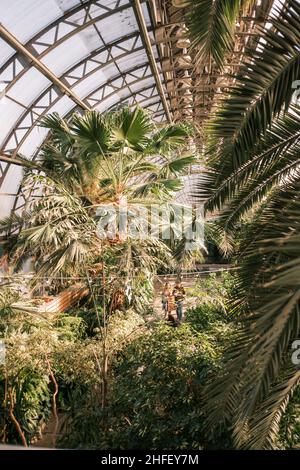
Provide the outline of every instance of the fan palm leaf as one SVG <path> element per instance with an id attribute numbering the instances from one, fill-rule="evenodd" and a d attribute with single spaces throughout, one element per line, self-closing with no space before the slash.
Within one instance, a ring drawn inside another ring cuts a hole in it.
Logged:
<path id="1" fill-rule="evenodd" d="M 31 198 L 23 215 L 21 222 L 10 219 L 10 223 L 21 229 L 15 248 L 15 260 L 33 256 L 40 273 L 80 272 L 84 267 L 84 259 L 88 264 L 96 260 L 102 251 L 115 242 L 117 246 L 128 241 L 130 237 L 119 236 L 113 241 L 104 242 L 99 235 L 97 225 L 105 215 L 108 204 L 117 212 L 122 204 L 137 208 L 149 208 L 149 204 L 157 204 L 169 201 L 182 185 L 179 179 L 179 175 L 186 173 L 196 158 L 182 156 L 179 150 L 185 150 L 193 131 L 189 125 L 170 125 L 158 130 L 146 111 L 139 108 L 132 110 L 125 108 L 120 111 L 101 114 L 95 111 L 88 112 L 82 116 L 74 115 L 69 123 L 55 114 L 46 117 L 40 124 L 50 130 L 50 138 L 42 150 L 41 156 L 44 173 L 38 174 L 29 171 L 23 182 L 23 190 L 31 193 Z M 144 247 L 143 252 L 149 263 L 158 266 L 159 262 L 153 250 L 153 260 Z M 8 226 L 8 221 L 3 221 L 3 230 Z"/>
<path id="2" fill-rule="evenodd" d="M 154 126 L 148 114 L 142 109 L 137 107 L 136 109 L 132 111 L 128 108 L 123 108 L 115 117 L 111 130 L 111 141 L 117 147 L 128 147 L 136 151 L 142 151 L 149 141 L 149 133 L 153 130 Z"/>

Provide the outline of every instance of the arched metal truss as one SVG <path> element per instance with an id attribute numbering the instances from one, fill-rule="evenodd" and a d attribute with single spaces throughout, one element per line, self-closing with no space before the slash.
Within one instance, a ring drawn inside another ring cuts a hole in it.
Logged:
<path id="1" fill-rule="evenodd" d="M 20 154 L 34 160 L 47 136 L 47 130 L 38 126 L 45 115 L 55 111 L 65 118 L 88 109 L 96 109 L 102 112 L 125 105 L 133 107 L 139 105 L 149 110 L 157 122 L 184 120 L 201 123 L 216 105 L 220 97 L 233 84 L 233 77 L 240 64 L 245 46 L 250 44 L 256 33 L 256 28 L 264 22 L 274 0 L 262 0 L 250 4 L 248 17 L 240 18 L 235 47 L 228 59 L 223 71 L 210 70 L 203 64 L 195 68 L 193 55 L 194 51 L 189 51 L 184 21 L 186 1 L 181 0 L 1 0 L 0 19 L 0 219 L 14 210 L 18 211 L 25 205 L 27 196 L 20 185 L 22 178 L 22 167 L 16 164 L 16 158 Z"/>
<path id="2" fill-rule="evenodd" d="M 4 50 L 0 57 L 1 111 L 0 115 L 1 129 L 0 152 L 13 160 L 19 153 L 33 159 L 47 136 L 47 131 L 39 127 L 40 119 L 47 114 L 56 111 L 64 117 L 83 109 L 97 109 L 103 111 L 125 104 L 132 106 L 139 105 L 149 110 L 158 122 L 170 119 L 168 96 L 161 70 L 161 58 L 155 44 L 154 27 L 149 6 L 146 1 L 128 0 L 23 0 L 21 12 L 19 0 L 4 0 L 0 14 L 0 49 Z M 0 156 L 0 195 L 0 211 L 0 218 L 23 206 L 24 200 L 20 186 L 23 170 Z M 151 51 L 147 48 L 151 40 Z M 40 11 L 41 19 L 37 16 Z"/>

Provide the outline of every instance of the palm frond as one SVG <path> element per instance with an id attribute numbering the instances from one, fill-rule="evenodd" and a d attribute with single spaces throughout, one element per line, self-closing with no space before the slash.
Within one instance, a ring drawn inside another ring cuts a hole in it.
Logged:
<path id="1" fill-rule="evenodd" d="M 226 1 L 222 0 L 195 0 L 190 2 L 189 14 L 187 16 L 187 22 L 191 36 L 193 40 L 192 46 L 197 47 L 197 61 L 203 64 L 212 61 L 221 69 L 224 64 L 226 54 L 232 50 L 234 39 L 234 33 L 239 12 L 242 6 L 252 3 L 239 0 Z"/>
<path id="2" fill-rule="evenodd" d="M 192 127 L 184 124 L 180 124 L 176 125 L 172 125 L 166 126 L 157 132 L 153 134 L 145 150 L 146 153 L 151 154 L 165 154 L 169 152 L 173 151 L 181 147 L 187 143 L 187 139 L 193 135 L 194 131 Z"/>
<path id="3" fill-rule="evenodd" d="M 279 165 L 282 169 L 286 163 L 297 162 L 297 148 L 300 138 L 300 114 L 298 106 L 291 106 L 289 112 L 280 115 L 276 120 L 272 122 L 272 128 L 267 131 L 265 136 L 261 138 L 257 145 L 244 156 L 245 163 L 237 167 L 233 166 L 233 162 L 226 162 L 226 167 L 222 161 L 222 173 L 223 179 L 217 187 L 214 184 L 220 177 L 212 162 L 212 169 L 207 171 L 207 181 L 202 186 L 208 189 L 205 194 L 209 197 L 206 203 L 207 210 L 219 209 L 238 194 L 242 188 L 247 187 L 259 174 L 261 182 L 263 173 L 267 179 L 268 172 L 272 172 L 279 171 Z M 281 158 L 286 162 L 280 166 Z"/>
<path id="4" fill-rule="evenodd" d="M 248 422 L 247 431 L 243 436 L 239 433 L 235 432 L 235 439 L 238 447 L 253 449 L 278 449 L 278 437 L 281 418 L 294 391 L 300 381 L 300 371 L 291 365 L 289 356 L 286 362 L 282 368 L 282 372 L 279 381 L 271 386 L 267 395 L 255 410 L 254 414 Z"/>
<path id="5" fill-rule="evenodd" d="M 76 137 L 76 141 L 80 146 L 82 153 L 90 153 L 95 156 L 101 156 L 105 155 L 109 148 L 110 144 L 110 130 L 109 130 L 104 116 L 95 111 L 89 111 L 82 117 L 75 114 L 72 120 L 72 131 Z"/>
<path id="6" fill-rule="evenodd" d="M 263 35 L 264 42 L 253 52 L 253 59 L 245 65 L 237 78 L 237 84 L 231 92 L 230 97 L 225 101 L 223 106 L 217 111 L 215 119 L 207 126 L 212 137 L 210 153 L 220 153 L 220 142 L 222 139 L 223 170 L 218 176 L 218 182 L 222 182 L 227 172 L 227 165 L 236 169 L 244 163 L 249 151 L 257 142 L 260 136 L 265 134 L 273 119 L 283 110 L 287 111 L 292 99 L 294 91 L 293 85 L 299 76 L 300 58 L 299 44 L 300 36 L 299 26 L 300 18 L 300 5 L 298 0 L 288 0 L 284 5 L 279 15 L 275 19 L 271 20 L 273 27 L 266 31 Z"/>
<path id="7" fill-rule="evenodd" d="M 171 194 L 178 191 L 182 188 L 182 182 L 178 179 L 170 179 L 156 178 L 154 179 L 150 179 L 150 180 L 138 185 L 138 187 L 134 190 L 133 195 L 134 198 L 139 197 L 143 197 L 147 196 L 151 194 L 155 194 L 157 196 L 162 200 L 165 198 L 169 199 Z"/>
<path id="8" fill-rule="evenodd" d="M 122 146 L 129 147 L 135 150 L 140 151 L 144 149 L 148 141 L 148 135 L 153 129 L 153 124 L 148 114 L 142 109 L 137 107 L 136 109 L 132 111 L 128 108 L 124 108 L 114 116 L 114 124 L 111 129 L 112 133 L 111 139 L 113 144 L 117 146 Z"/>
<path id="9" fill-rule="evenodd" d="M 72 134 L 68 123 L 64 119 L 60 117 L 58 113 L 54 113 L 44 117 L 41 121 L 40 126 L 49 129 L 51 132 L 52 140 L 55 144 L 59 144 L 60 147 L 64 153 L 70 149 L 74 143 L 74 138 Z"/>
<path id="10" fill-rule="evenodd" d="M 244 312 L 240 318 L 241 326 L 233 338 L 225 360 L 225 374 L 212 386 L 208 407 L 211 412 L 209 420 L 213 423 L 225 418 L 233 420 L 235 438 L 238 446 L 270 446 L 271 429 L 280 413 L 280 408 L 276 401 L 272 410 L 274 420 L 265 418 L 260 420 L 260 438 L 256 435 L 260 413 L 266 412 L 267 398 L 274 383 L 279 380 L 277 390 L 287 390 L 284 400 L 288 398 L 288 390 L 280 379 L 280 372 L 288 356 L 291 343 L 300 334 L 300 291 L 299 276 L 300 272 L 299 231 L 300 226 L 299 211 L 299 181 L 292 184 L 289 190 L 285 188 L 277 191 L 261 211 L 255 226 L 251 228 L 242 251 L 243 262 L 240 271 L 235 296 L 231 301 L 232 306 Z M 294 382 L 292 375 L 288 383 Z"/>
<path id="11" fill-rule="evenodd" d="M 160 173 L 161 176 L 170 177 L 171 175 L 176 176 L 182 175 L 182 174 L 186 173 L 191 166 L 193 164 L 197 162 L 197 160 L 196 156 L 179 156 L 166 161 L 163 165 L 159 173 Z"/>

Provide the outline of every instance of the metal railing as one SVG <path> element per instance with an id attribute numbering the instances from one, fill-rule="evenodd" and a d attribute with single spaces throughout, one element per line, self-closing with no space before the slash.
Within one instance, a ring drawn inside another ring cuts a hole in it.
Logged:
<path id="1" fill-rule="evenodd" d="M 189 271 L 191 270 L 180 271 L 182 272 L 175 271 L 170 273 L 160 274 L 155 277 L 160 281 L 162 280 L 160 279 L 177 278 L 182 278 L 180 279 L 189 278 L 199 278 L 203 276 L 205 274 L 209 274 L 227 272 L 234 270 L 235 268 L 230 265 L 224 265 L 224 267 L 220 268 L 215 268 L 215 267 L 208 269 L 200 269 Z"/>

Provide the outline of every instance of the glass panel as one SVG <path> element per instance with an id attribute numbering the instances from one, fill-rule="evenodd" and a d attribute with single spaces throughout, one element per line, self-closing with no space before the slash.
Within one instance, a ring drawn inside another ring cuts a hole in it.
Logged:
<path id="1" fill-rule="evenodd" d="M 11 165 L 6 175 L 3 183 L 0 190 L 0 219 L 9 215 L 14 205 L 15 197 L 12 196 L 2 195 L 3 193 L 14 194 L 18 191 L 19 185 L 22 178 L 23 171 L 21 167 L 15 165 Z"/>
<path id="2" fill-rule="evenodd" d="M 87 96 L 89 94 L 94 90 L 108 82 L 111 78 L 119 73 L 119 72 L 114 63 L 107 65 L 101 69 L 97 71 L 90 76 L 85 79 L 80 83 L 74 87 L 74 92 L 83 97 Z"/>
<path id="3" fill-rule="evenodd" d="M 19 79 L 13 87 L 9 90 L 8 95 L 17 100 L 21 103 L 26 106 L 30 105 L 36 97 L 40 95 L 47 87 L 51 85 L 50 80 L 46 78 L 43 74 L 36 69 L 37 68 L 32 67 Z"/>
<path id="4" fill-rule="evenodd" d="M 66 9 L 76 6 L 76 4 L 80 4 L 80 1 L 76 0 L 61 1 L 49 0 L 1 0 L 1 23 L 24 44 L 37 33 L 56 19 L 62 16 Z"/>
<path id="5" fill-rule="evenodd" d="M 2 145 L 7 135 L 14 125 L 17 116 L 20 115 L 23 109 L 20 105 L 11 101 L 6 98 L 5 100 L 1 100 L 0 111 L 0 127 L 1 131 L 0 136 Z"/>
<path id="6" fill-rule="evenodd" d="M 15 51 L 12 47 L 7 44 L 1 37 L 0 40 L 0 65 L 3 65 L 10 57 L 14 55 Z"/>

